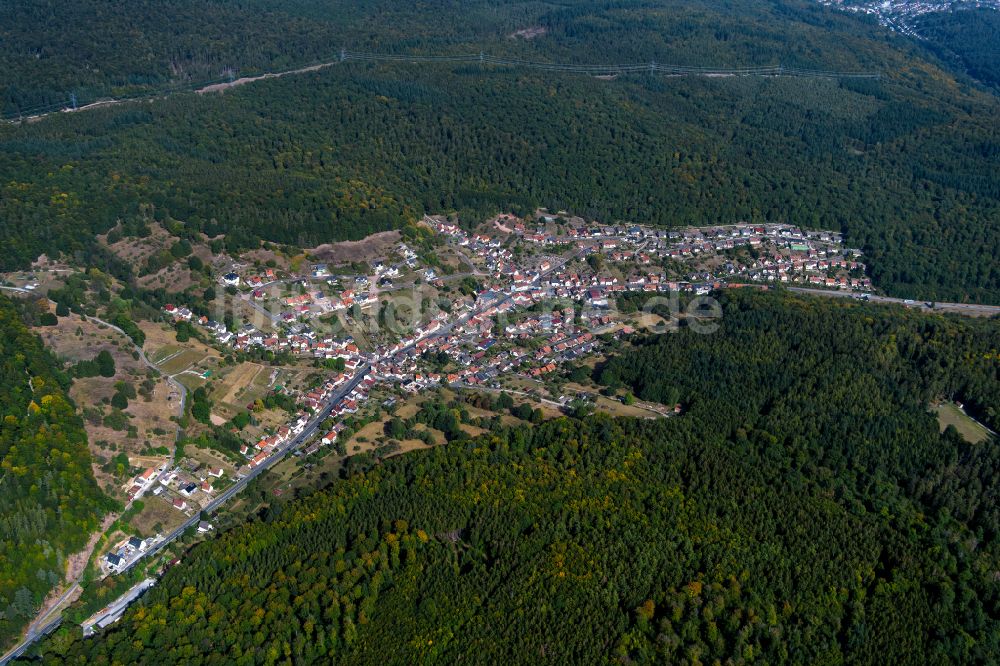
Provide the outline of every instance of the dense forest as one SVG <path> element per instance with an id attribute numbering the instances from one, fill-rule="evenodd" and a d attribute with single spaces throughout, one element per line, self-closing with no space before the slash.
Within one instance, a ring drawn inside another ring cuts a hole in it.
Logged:
<path id="1" fill-rule="evenodd" d="M 1000 461 L 995 441 L 969 446 L 952 428 L 940 433 L 924 402 L 928 395 L 963 390 L 985 396 L 998 390 L 997 322 L 972 322 L 778 295 L 739 293 L 723 297 L 724 315 L 717 333 L 702 336 L 689 329 L 637 342 L 641 348 L 612 359 L 598 374 L 609 382 L 632 382 L 637 391 L 685 400 L 683 416 L 660 420 L 558 419 L 530 428 L 495 425 L 489 434 L 389 460 L 300 500 L 274 501 L 250 522 L 197 546 L 115 625 L 94 640 L 64 628 L 42 647 L 50 663 L 411 663 L 432 661 L 487 663 L 576 663 L 658 661 L 673 663 L 987 663 L 1000 653 L 1000 598 L 997 579 Z M 658 368 L 657 388 L 638 375 L 636 359 Z"/>
<path id="2" fill-rule="evenodd" d="M 632 353 L 616 357 L 600 369 L 599 382 L 612 387 L 629 386 L 638 397 L 667 404 L 696 402 L 710 397 L 730 398 L 752 411 L 776 411 L 781 420 L 794 410 L 795 400 L 838 395 L 844 386 L 862 387 L 857 380 L 866 375 L 877 378 L 882 390 L 920 409 L 936 399 L 958 400 L 996 432 L 1000 425 L 1000 320 L 931 316 L 900 307 L 887 308 L 849 301 L 830 303 L 784 295 L 726 292 L 722 296 L 721 334 L 698 334 L 684 327 L 679 335 L 644 337 Z M 814 366 L 814 372 L 829 376 L 821 384 L 811 375 L 803 378 L 800 366 Z M 850 416 L 846 413 L 842 431 L 850 429 Z M 854 369 L 845 373 L 846 363 Z"/>
<path id="3" fill-rule="evenodd" d="M 120 96 L 200 84 L 335 59 L 340 49 L 408 51 L 468 46 L 502 38 L 547 16 L 555 8 L 526 0 L 433 0 L 417 3 L 400 3 L 393 0 L 80 0 L 69 4 L 55 0 L 38 0 L 28 3 L 0 4 L 0 62 L 6 75 L 0 83 L 0 111 L 5 116 L 53 106 L 68 107 L 72 93 L 81 105 L 108 95 Z M 572 0 L 555 13 L 596 6 L 592 0 Z M 441 11 L 450 13 L 449 21 L 440 21 Z"/>
<path id="4" fill-rule="evenodd" d="M 499 209 L 527 212 L 539 204 L 596 218 L 673 225 L 766 220 L 845 230 L 849 242 L 863 249 L 876 284 L 898 295 L 944 300 L 1000 301 L 1000 136 L 998 99 L 957 83 L 921 53 L 866 21 L 802 3 L 608 3 L 580 0 L 557 8 L 533 3 L 416 3 L 219 2 L 209 2 L 203 26 L 185 2 L 159 3 L 151 18 L 175 11 L 173 20 L 144 20 L 142 11 L 123 11 L 117 20 L 136 23 L 116 45 L 121 67 L 97 67 L 103 52 L 87 60 L 94 87 L 116 92 L 115 70 L 144 67 L 172 84 L 170 40 L 157 38 L 161 30 L 197 34 L 243 23 L 225 12 L 267 9 L 317 30 L 330 29 L 351 48 L 404 52 L 492 53 L 551 62 L 656 62 L 725 66 L 770 65 L 881 73 L 881 80 L 624 76 L 611 80 L 561 73 L 488 66 L 343 63 L 322 71 L 253 84 L 219 95 L 179 95 L 0 128 L 0 229 L 6 244 L 0 268 L 22 267 L 44 251 L 91 256 L 95 237 L 123 220 L 127 229 L 146 211 L 181 222 L 190 232 L 223 233 L 231 250 L 252 246 L 260 239 L 306 246 L 398 226 L 424 212 L 461 211 L 470 224 Z M 248 60 L 263 68 L 273 52 L 311 63 L 322 49 L 269 13 L 246 24 L 274 30 L 239 43 L 264 54 Z M 66 40 L 88 23 L 58 2 L 41 14 L 54 25 L 78 17 Z M 52 55 L 39 58 L 58 71 L 73 70 L 69 49 L 51 45 Z M 51 78 L 24 66 L 14 97 Z M 2 43 L 8 58 L 26 54 L 22 36 Z M 243 58 L 234 44 L 213 42 L 213 53 Z M 41 18 L 1 24 L 27 35 Z M 220 63 L 192 47 L 188 56 L 211 69 Z M 533 39 L 512 36 L 517 29 L 538 28 Z M 153 58 L 127 57 L 133 48 Z M 8 8 L 15 20 L 28 10 Z M 5 114 L 22 108 L 8 101 Z"/>
<path id="5" fill-rule="evenodd" d="M 957 11 L 927 13 L 917 19 L 915 27 L 924 40 L 926 45 L 956 70 L 965 73 L 1000 93 L 1000 49 L 996 48 L 1000 40 L 1000 11 L 989 8 L 970 8 Z"/>
<path id="6" fill-rule="evenodd" d="M 81 549 L 111 502 L 100 491 L 93 476 L 85 429 L 66 393 L 69 382 L 58 361 L 26 327 L 12 301 L 0 295 L 0 411 L 4 417 L 0 426 L 0 647 L 8 644 L 34 615 L 44 596 L 64 577 L 66 556 Z"/>

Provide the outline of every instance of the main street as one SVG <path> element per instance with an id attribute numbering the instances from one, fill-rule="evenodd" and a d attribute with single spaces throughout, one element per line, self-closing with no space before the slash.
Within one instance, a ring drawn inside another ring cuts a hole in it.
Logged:
<path id="1" fill-rule="evenodd" d="M 9 662 L 22 656 L 32 645 L 43 637 L 49 634 L 61 625 L 62 620 L 61 616 L 57 616 L 42 626 L 38 626 L 19 643 L 4 655 L 0 659 L 0 666 L 4 666 Z"/>
<path id="2" fill-rule="evenodd" d="M 130 604 L 156 583 L 156 578 L 147 578 L 133 586 L 130 590 L 107 606 L 82 624 L 84 636 L 90 636 L 95 632 L 94 627 L 103 628 L 117 621 L 125 611 Z"/>
<path id="3" fill-rule="evenodd" d="M 328 398 L 322 410 L 316 413 L 299 434 L 278 448 L 259 465 L 255 467 L 245 476 L 238 480 L 203 508 L 201 512 L 196 512 L 183 523 L 165 536 L 163 540 L 154 545 L 141 557 L 131 561 L 128 565 L 122 568 L 121 572 L 127 571 L 143 559 L 159 551 L 201 520 L 201 513 L 212 513 L 241 491 L 254 479 L 281 460 L 290 452 L 294 451 L 311 438 L 321 424 L 330 414 L 337 403 L 352 392 L 360 384 L 371 369 L 370 365 L 366 364 L 360 367 L 352 379 L 333 392 Z"/>
<path id="4" fill-rule="evenodd" d="M 246 476 L 240 479 L 203 508 L 203 512 L 212 513 L 245 488 L 251 481 L 284 458 L 288 453 L 297 449 L 314 435 L 319 426 L 330 414 L 337 403 L 352 392 L 363 380 L 371 369 L 370 365 L 366 364 L 359 367 L 352 379 L 337 389 L 330 395 L 321 411 L 317 412 L 300 433 L 279 448 Z M 44 624 L 44 617 L 36 621 L 21 642 L 0 659 L 0 666 L 23 655 L 32 644 L 59 626 L 62 618 L 58 617 Z M 133 560 L 118 573 L 127 571 L 145 558 L 159 551 L 201 520 L 201 512 L 197 512 L 146 551 L 143 556 Z M 133 594 L 134 589 L 115 602 L 114 612 L 118 614 L 124 612 L 125 608 L 142 593 Z"/>
<path id="5" fill-rule="evenodd" d="M 434 339 L 446 336 L 457 326 L 464 324 L 473 317 L 482 313 L 490 307 L 498 307 L 511 301 L 514 296 L 514 292 L 509 292 L 501 299 L 479 308 L 474 308 L 467 313 L 444 325 L 433 333 L 417 340 L 396 352 L 401 353 L 408 351 L 414 347 L 422 340 Z M 540 272 L 533 278 L 533 282 L 537 283 L 544 277 L 560 269 L 566 264 L 587 252 L 587 247 L 565 259 L 552 265 L 548 270 Z"/>

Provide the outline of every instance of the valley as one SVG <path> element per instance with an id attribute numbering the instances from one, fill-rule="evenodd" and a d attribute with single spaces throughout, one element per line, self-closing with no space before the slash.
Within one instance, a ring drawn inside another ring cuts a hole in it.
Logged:
<path id="1" fill-rule="evenodd" d="M 614 663 L 989 664 L 999 652 L 1000 418 L 1000 12 L 995 1 L 885 2 L 808 0 L 488 1 L 400 3 L 389 0 L 43 0 L 0 7 L 0 534 L 0 664 Z"/>

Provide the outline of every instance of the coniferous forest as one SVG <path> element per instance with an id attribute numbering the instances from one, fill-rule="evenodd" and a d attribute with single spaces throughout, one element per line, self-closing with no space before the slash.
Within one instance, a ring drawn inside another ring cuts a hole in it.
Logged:
<path id="1" fill-rule="evenodd" d="M 954 69 L 961 71 L 1000 92 L 1000 51 L 996 47 L 1000 34 L 1000 13 L 994 9 L 970 7 L 959 11 L 926 14 L 917 21 L 916 27 L 927 40 L 929 48 L 938 54 L 945 63 L 950 63 Z"/>
<path id="2" fill-rule="evenodd" d="M 75 91 L 80 103 L 223 77 L 225 72 L 252 73 L 336 58 L 340 48 L 397 53 L 486 53 L 549 62 L 661 62 L 685 66 L 771 66 L 880 73 L 879 80 L 746 77 L 673 77 L 633 74 L 610 78 L 492 66 L 346 62 L 312 73 L 261 82 L 213 95 L 180 94 L 0 128 L 0 227 L 6 246 L 0 268 L 23 267 L 43 252 L 87 257 L 93 251 L 94 237 L 149 210 L 182 223 L 190 233 L 224 234 L 231 250 L 254 246 L 260 239 L 307 246 L 399 226 L 425 212 L 459 211 L 470 225 L 499 210 L 565 209 L 601 220 L 676 225 L 774 221 L 846 231 L 848 242 L 862 249 L 876 284 L 897 295 L 939 300 L 1000 302 L 1000 172 L 999 99 L 949 75 L 946 62 L 870 23 L 809 3 L 604 3 L 582 0 L 556 8 L 519 2 L 407 5 L 397 3 L 177 2 L 126 10 L 102 3 L 7 8 L 0 54 L 12 66 L 3 111 L 10 118 Z M 540 30 L 530 40 L 516 35 L 526 27 Z M 29 38 L 39 32 L 54 38 L 41 45 Z M 87 30 L 101 20 L 116 29 Z"/>
<path id="3" fill-rule="evenodd" d="M 41 254 L 112 275 L 124 285 L 119 303 L 144 301 L 150 314 L 173 298 L 166 290 L 140 290 L 137 274 L 176 260 L 197 243 L 234 256 L 265 241 L 302 248 L 410 225 L 426 213 L 453 213 L 470 229 L 498 211 L 565 210 L 592 220 L 678 226 L 775 222 L 842 231 L 880 290 L 911 299 L 1000 303 L 1000 105 L 994 72 L 996 16 L 978 11 L 922 20 L 922 43 L 809 0 L 566 0 L 557 4 L 514 0 L 38 0 L 0 3 L 0 272 L 27 269 Z M 348 458 L 341 479 L 298 497 L 268 497 L 258 513 L 195 546 L 116 624 L 87 641 L 69 622 L 32 650 L 47 663 L 529 663 L 993 663 L 1000 652 L 1000 464 L 996 436 L 972 445 L 953 427 L 940 430 L 931 406 L 955 401 L 992 431 L 1000 430 L 1000 330 L 999 323 L 773 293 L 729 291 L 717 332 L 704 336 L 682 321 L 674 334 L 631 336 L 592 372 L 606 393 L 681 406 L 681 415 L 651 421 L 579 414 L 546 421 L 526 403 L 475 439 L 460 428 L 462 404 L 431 400 L 412 421 L 439 426 L 449 444 L 388 459 Z M 0 296 L 0 643 L 11 643 L 113 505 L 94 482 L 83 424 L 67 394 L 71 377 L 26 326 L 17 305 Z M 825 70 L 830 76 L 669 76 L 647 72 L 600 76 L 486 62 L 339 61 L 340 50 L 401 55 L 483 54 L 544 63 L 654 63 L 696 67 Z M 180 254 L 160 253 L 138 270 L 110 252 L 104 239 L 146 235 L 155 222 L 169 231 Z M 201 85 L 321 63 L 328 67 L 201 95 Z M 113 319 L 141 346 L 143 331 L 117 303 Z M 74 279 L 48 296 L 76 311 Z M 71 113 L 59 110 L 113 98 L 132 100 Z M 72 373 L 103 372 L 97 359 Z"/>
<path id="4" fill-rule="evenodd" d="M 42 599 L 64 577 L 66 556 L 83 548 L 89 534 L 97 528 L 100 516 L 110 508 L 110 500 L 100 491 L 91 471 L 91 458 L 82 421 L 66 393 L 70 381 L 57 360 L 27 328 L 10 300 L 0 295 L 0 409 L 4 418 L 0 427 L 0 643 L 5 644 L 33 618 Z"/>
<path id="5" fill-rule="evenodd" d="M 995 322 L 972 322 L 859 305 L 754 293 L 725 295 L 720 330 L 707 336 L 689 330 L 643 339 L 596 371 L 603 382 L 629 385 L 642 395 L 682 401 L 685 414 L 667 419 L 562 418 L 531 428 L 497 426 L 487 435 L 395 458 L 303 499 L 274 502 L 251 522 L 197 546 L 117 624 L 93 641 L 63 629 L 44 646 L 50 663 L 325 663 L 462 661 L 478 663 L 646 661 L 677 663 L 989 663 L 1000 650 L 1000 600 L 996 575 L 1000 461 L 995 440 L 969 445 L 951 427 L 940 434 L 926 400 L 944 395 L 995 402 L 1000 338 Z"/>

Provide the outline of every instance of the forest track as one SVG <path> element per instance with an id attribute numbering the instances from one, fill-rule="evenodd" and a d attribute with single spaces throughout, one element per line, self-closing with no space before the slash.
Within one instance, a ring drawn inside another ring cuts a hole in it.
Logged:
<path id="1" fill-rule="evenodd" d="M 531 69 L 543 72 L 585 75 L 613 80 L 623 74 L 639 74 L 654 73 L 669 77 L 740 77 L 747 76 L 842 79 L 849 78 L 878 79 L 881 75 L 877 72 L 841 72 L 826 70 L 807 70 L 774 65 L 756 66 L 733 69 L 695 66 L 668 65 L 654 62 L 625 64 L 597 65 L 573 63 L 557 63 L 498 58 L 483 53 L 473 54 L 419 55 L 349 52 L 341 51 L 339 58 L 276 72 L 272 72 L 231 80 L 191 83 L 176 83 L 158 90 L 149 91 L 126 97 L 98 99 L 81 106 L 68 107 L 58 104 L 18 112 L 0 120 L 13 124 L 32 123 L 56 114 L 73 113 L 133 102 L 161 99 L 176 93 L 191 93 L 201 94 L 224 91 L 239 86 L 268 79 L 312 72 L 350 61 L 385 64 L 398 63 L 410 65 L 421 64 L 477 64 L 484 66 Z"/>

